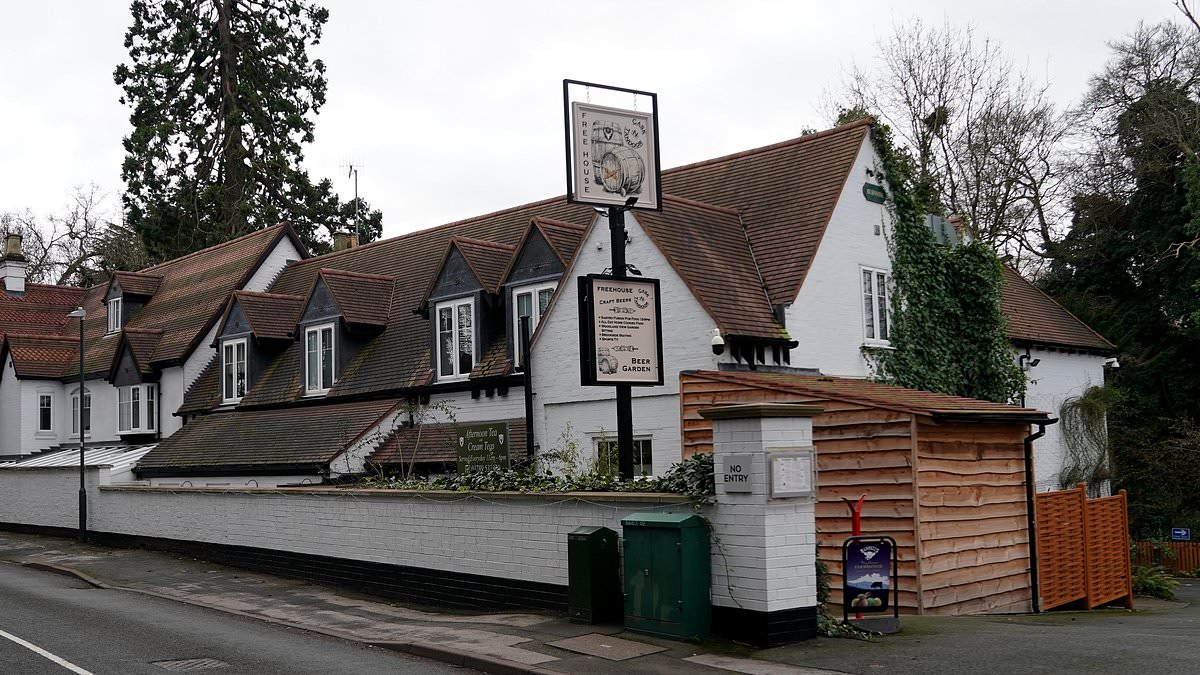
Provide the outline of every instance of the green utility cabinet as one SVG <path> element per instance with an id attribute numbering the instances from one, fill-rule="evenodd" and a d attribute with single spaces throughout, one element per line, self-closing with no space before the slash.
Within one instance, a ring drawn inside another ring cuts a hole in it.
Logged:
<path id="1" fill-rule="evenodd" d="M 637 513 L 622 519 L 624 539 L 624 585 L 625 625 L 628 630 L 670 638 L 693 640 L 707 637 L 710 625 L 710 590 L 711 580 L 710 541 L 705 521 L 695 514 Z"/>
<path id="2" fill-rule="evenodd" d="M 621 595 L 619 558 L 617 533 L 610 528 L 582 525 L 568 534 L 568 604 L 570 621 L 574 623 L 595 623 L 619 620 L 621 611 Z"/>

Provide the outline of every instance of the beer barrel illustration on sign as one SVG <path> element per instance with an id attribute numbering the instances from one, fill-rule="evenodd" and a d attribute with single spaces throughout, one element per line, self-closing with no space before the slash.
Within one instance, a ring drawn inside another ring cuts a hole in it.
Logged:
<path id="1" fill-rule="evenodd" d="M 654 209 L 658 207 L 656 163 L 653 114 L 633 110 L 626 110 L 578 102 L 572 102 L 573 145 L 573 200 L 589 203 L 622 206 L 632 197 L 636 197 L 636 208 Z"/>

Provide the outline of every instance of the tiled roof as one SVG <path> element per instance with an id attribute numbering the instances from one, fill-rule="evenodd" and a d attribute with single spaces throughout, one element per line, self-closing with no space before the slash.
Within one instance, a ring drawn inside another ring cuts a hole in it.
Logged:
<path id="1" fill-rule="evenodd" d="M 202 470 L 215 467 L 300 466 L 326 464 L 396 406 L 396 400 L 374 400 L 357 402 L 238 412 L 219 412 L 198 417 L 158 445 L 138 463 L 138 471 L 159 469 Z"/>
<path id="2" fill-rule="evenodd" d="M 17 376 L 23 378 L 59 379 L 77 356 L 78 339 L 56 336 L 7 334 L 3 340 L 3 348 L 0 348 L 0 357 L 7 351 L 11 356 Z"/>
<path id="3" fill-rule="evenodd" d="M 162 335 L 162 329 L 139 329 L 126 327 L 123 331 L 126 342 L 134 359 L 139 371 L 143 374 L 149 374 L 153 372 L 150 362 Z"/>
<path id="4" fill-rule="evenodd" d="M 536 217 L 532 219 L 532 223 L 543 235 L 565 267 L 571 263 L 587 231 L 586 226 L 563 222 L 547 218 Z"/>
<path id="5" fill-rule="evenodd" d="M 1007 332 L 1009 338 L 1016 341 L 1066 348 L 1075 348 L 1106 353 L 1116 351 L 1114 345 L 1089 327 L 1014 270 L 1005 266 L 1002 290 L 1001 309 L 1008 322 Z"/>
<path id="6" fill-rule="evenodd" d="M 482 357 L 472 370 L 469 377 L 476 378 L 506 375 L 512 371 L 512 361 L 508 355 L 508 346 L 506 337 L 501 337 L 496 339 L 484 353 Z"/>
<path id="7" fill-rule="evenodd" d="M 81 304 L 85 290 L 80 288 L 39 284 L 26 284 L 24 295 L 16 296 L 0 291 L 0 339 L 7 333 L 55 335 L 62 333 L 70 321 L 70 327 L 77 333 L 77 324 L 65 315 Z"/>
<path id="8" fill-rule="evenodd" d="M 162 275 L 134 272 L 118 271 L 113 273 L 113 278 L 120 286 L 124 293 L 129 294 L 148 297 L 154 295 L 162 281 Z"/>
<path id="9" fill-rule="evenodd" d="M 863 120 L 781 143 L 664 171 L 661 184 L 665 193 L 735 210 L 745 226 L 773 304 L 788 304 L 795 299 L 862 144 L 870 129 L 871 120 Z"/>
<path id="10" fill-rule="evenodd" d="M 300 313 L 304 307 L 305 298 L 300 296 L 244 291 L 235 291 L 233 295 L 250 325 L 253 335 L 260 339 L 290 339 L 294 336 Z"/>
<path id="11" fill-rule="evenodd" d="M 456 235 L 451 241 L 451 245 L 459 250 L 484 289 L 490 293 L 497 293 L 504 273 L 512 259 L 516 247 L 511 244 L 501 244 Z"/>
<path id="12" fill-rule="evenodd" d="M 444 462 L 453 462 L 458 459 L 455 444 L 457 426 L 453 424 L 429 424 L 419 428 L 407 426 L 392 434 L 368 459 L 369 463 L 384 466 L 404 466 L 411 463 Z M 509 431 L 509 452 L 512 459 L 526 457 L 526 421 L 522 418 L 506 420 L 498 420 L 497 423 L 507 422 Z"/>
<path id="13" fill-rule="evenodd" d="M 912 413 L 931 415 L 943 414 L 989 416 L 1013 416 L 1019 418 L 1048 417 L 1047 413 L 1028 408 L 893 386 L 862 379 L 804 375 L 787 373 L 770 373 L 735 371 L 690 371 L 686 374 L 714 381 L 723 381 L 764 388 L 852 402 Z"/>
<path id="14" fill-rule="evenodd" d="M 672 196 L 665 195 L 662 213 L 648 212 L 635 214 L 637 219 L 724 334 L 730 334 L 771 339 L 787 339 L 787 333 L 776 321 L 756 268 L 756 262 L 737 212 Z"/>
<path id="15" fill-rule="evenodd" d="M 327 396 L 333 397 L 422 385 L 431 381 L 430 338 L 428 321 L 414 314 L 440 266 L 452 236 L 467 236 L 478 240 L 512 246 L 522 238 L 534 215 L 566 222 L 589 223 L 595 214 L 589 206 L 567 204 L 561 197 L 502 211 L 344 250 L 296 263 L 285 269 L 270 290 L 275 293 L 306 295 L 321 268 L 389 276 L 395 279 L 387 328 L 369 343 Z M 243 400 L 243 404 L 292 400 L 300 396 L 299 365 L 300 344 L 289 345 L 286 355 L 290 368 L 277 359 Z"/>
<path id="16" fill-rule="evenodd" d="M 347 323 L 374 326 L 385 326 L 388 322 L 391 297 L 395 280 L 391 277 L 375 274 L 366 274 L 334 269 L 321 269 L 320 275 Z"/>
<path id="17" fill-rule="evenodd" d="M 181 415 L 186 415 L 210 410 L 221 404 L 220 381 L 220 353 L 213 355 L 209 362 L 196 379 L 186 390 L 182 404 L 176 411 L 165 411 Z"/>

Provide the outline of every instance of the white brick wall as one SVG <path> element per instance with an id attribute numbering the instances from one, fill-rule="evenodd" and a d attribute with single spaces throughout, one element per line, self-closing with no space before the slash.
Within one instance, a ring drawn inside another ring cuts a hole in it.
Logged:
<path id="1" fill-rule="evenodd" d="M 1088 387 L 1104 384 L 1104 356 L 1033 349 L 1029 352 L 1031 357 L 1040 360 L 1039 365 L 1027 369 L 1028 384 L 1025 402 L 1026 406 L 1050 413 L 1051 417 L 1059 418 L 1061 405 L 1065 399 L 1082 394 Z M 1059 489 L 1059 474 L 1066 460 L 1067 450 L 1063 440 L 1061 422 L 1046 427 L 1046 435 L 1034 442 L 1035 482 L 1039 491 Z"/>

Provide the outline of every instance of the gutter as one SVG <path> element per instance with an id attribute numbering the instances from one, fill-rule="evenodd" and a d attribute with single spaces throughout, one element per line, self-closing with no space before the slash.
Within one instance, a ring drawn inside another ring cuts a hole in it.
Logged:
<path id="1" fill-rule="evenodd" d="M 1056 417 L 1038 422 L 1034 422 L 1039 428 L 1037 432 L 1031 434 L 1024 439 L 1024 452 L 1026 495 L 1029 547 L 1032 609 L 1034 613 L 1040 613 L 1040 594 L 1038 568 L 1038 559 L 1035 502 L 1035 489 L 1033 473 L 1033 442 L 1045 435 L 1046 427 L 1059 421 Z"/>

